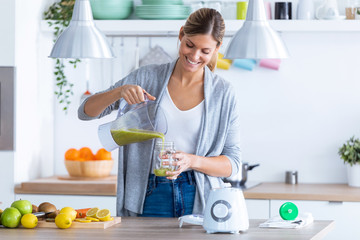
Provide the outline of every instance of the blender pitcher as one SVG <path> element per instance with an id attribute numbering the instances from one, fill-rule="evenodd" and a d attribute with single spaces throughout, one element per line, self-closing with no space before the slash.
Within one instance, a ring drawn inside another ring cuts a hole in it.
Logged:
<path id="1" fill-rule="evenodd" d="M 116 120 L 99 126 L 98 131 L 98 135 L 101 143 L 107 151 L 111 151 L 117 148 L 117 147 L 133 143 L 140 142 L 156 138 L 160 138 L 164 140 L 164 135 L 167 131 L 167 122 L 164 114 L 159 105 L 154 101 L 149 100 L 144 93 L 145 98 L 144 102 L 136 104 L 127 104 L 122 108 L 119 107 L 119 111 Z"/>

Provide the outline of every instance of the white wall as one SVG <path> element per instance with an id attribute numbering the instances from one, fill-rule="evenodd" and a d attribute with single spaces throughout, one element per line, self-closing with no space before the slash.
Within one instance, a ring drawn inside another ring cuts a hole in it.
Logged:
<path id="1" fill-rule="evenodd" d="M 40 62 L 38 56 L 43 50 L 40 40 L 43 36 L 40 32 L 40 20 L 42 19 L 43 9 L 46 9 L 50 2 L 46 0 L 29 1 L 23 0 L 18 0 L 16 3 L 16 47 L 15 58 L 17 69 L 16 98 L 16 124 L 15 183 L 19 183 L 23 181 L 40 177 L 40 172 L 43 172 L 42 176 L 53 175 L 53 161 L 51 161 L 53 154 L 53 126 L 53 96 L 52 91 L 53 83 L 43 70 L 50 61 L 46 56 L 40 58 Z M 52 68 L 49 65 L 48 69 Z"/>
<path id="2" fill-rule="evenodd" d="M 15 64 L 14 60 L 15 38 L 15 32 L 14 28 L 15 24 L 15 3 L 12 1 L 0 0 L 0 62 L 0 66 L 14 66 Z M 14 197 L 13 187 L 14 185 L 14 151 L 0 151 L 0 201 L 3 204 L 0 204 L 0 208 L 3 209 L 13 201 Z"/>
<path id="3" fill-rule="evenodd" d="M 0 0 L 0 32 L 1 36 L 0 41 L 0 66 L 14 66 L 15 36 L 15 1 Z"/>
<path id="4" fill-rule="evenodd" d="M 356 52 L 359 52 L 359 33 L 292 33 L 286 32 L 282 34 L 293 57 L 283 61 L 280 70 L 276 71 L 258 67 L 251 72 L 233 67 L 229 70 L 217 70 L 217 73 L 233 83 L 240 97 L 242 106 L 242 130 L 243 160 L 251 163 L 261 163 L 260 167 L 249 173 L 249 180 L 266 181 L 284 181 L 284 170 L 293 169 L 299 170 L 299 182 L 345 182 L 346 178 L 344 165 L 337 155 L 338 147 L 352 135 L 359 135 L 357 124 L 359 117 L 358 108 L 359 98 L 356 91 L 360 84 L 356 80 L 356 67 L 360 64 Z M 21 151 L 16 153 L 16 170 L 15 183 L 39 177 L 67 174 L 62 158 L 67 148 L 89 146 L 95 151 L 102 147 L 97 136 L 97 125 L 113 120 L 114 114 L 103 119 L 86 122 L 77 119 L 77 111 L 81 95 L 86 89 L 85 62 L 79 64 L 76 70 L 67 64 L 66 71 L 69 81 L 74 83 L 74 94 L 68 114 L 64 114 L 54 95 L 53 60 L 48 58 L 52 45 L 52 34 L 48 32 L 39 32 L 39 26 L 42 13 L 54 1 L 50 0 L 39 0 L 31 4 L 24 0 L 17 0 L 17 41 L 16 60 L 19 70 L 17 125 L 18 132 L 17 145 Z M 105 89 L 112 83 L 127 74 L 134 66 L 135 38 L 124 38 L 125 46 L 124 55 L 113 60 L 91 60 L 90 65 L 90 91 L 95 92 Z M 152 45 L 159 44 L 174 58 L 177 54 L 177 38 L 173 37 L 159 38 L 140 38 L 140 55 L 144 56 Z M 112 38 L 112 43 L 118 56 L 121 38 Z M 225 39 L 223 52 L 229 39 Z M 113 174 L 117 173 L 115 164 Z M 114 159 L 117 154 L 113 152 Z"/>
<path id="5" fill-rule="evenodd" d="M 358 91 L 360 84 L 357 80 L 357 67 L 360 62 L 355 52 L 360 52 L 360 33 L 283 33 L 282 35 L 290 51 L 292 57 L 283 61 L 279 71 L 257 67 L 251 72 L 233 67 L 229 70 L 217 70 L 217 73 L 233 83 L 241 100 L 243 160 L 250 163 L 261 163 L 260 167 L 249 173 L 249 181 L 284 181 L 284 171 L 291 169 L 299 170 L 299 182 L 346 182 L 345 167 L 336 152 L 342 143 L 353 135 L 359 136 L 358 124 L 360 117 L 360 98 Z M 85 90 L 85 68 L 81 65 L 77 71 L 69 70 L 69 79 L 73 79 L 75 93 L 69 113 L 65 115 L 57 104 L 55 110 L 55 174 L 67 174 L 63 162 L 63 153 L 71 147 L 91 146 L 94 150 L 101 147 L 97 137 L 97 127 L 100 123 L 111 121 L 115 116 L 110 116 L 105 119 L 88 122 L 83 122 L 77 119 L 77 109 L 80 96 Z M 114 71 L 114 79 L 120 79 L 120 67 L 127 73 L 134 65 L 135 38 L 125 38 L 126 50 L 124 56 L 111 61 L 100 63 L 91 62 L 90 90 L 94 92 L 107 88 L 111 82 L 111 72 Z M 151 45 L 160 44 L 171 55 L 175 58 L 177 50 L 177 38 L 152 38 Z M 140 56 L 146 54 L 149 49 L 149 38 L 141 38 Z M 118 49 L 120 38 L 114 38 L 114 46 Z M 224 50 L 229 39 L 226 39 L 222 51 Z"/>
<path id="6" fill-rule="evenodd" d="M 299 182 L 346 182 L 345 168 L 337 152 L 342 143 L 353 135 L 360 137 L 359 121 L 360 117 L 360 98 L 358 91 L 360 85 L 357 75 L 357 71 L 360 61 L 355 53 L 360 52 L 360 33 L 282 33 L 291 54 L 291 58 L 284 60 L 279 71 L 258 68 L 251 72 L 234 68 L 230 71 L 217 72 L 231 81 L 237 88 L 242 104 L 242 121 L 243 155 L 244 161 L 261 164 L 260 168 L 256 168 L 249 175 L 249 180 L 270 181 L 284 181 L 286 170 L 295 169 L 299 171 Z"/>

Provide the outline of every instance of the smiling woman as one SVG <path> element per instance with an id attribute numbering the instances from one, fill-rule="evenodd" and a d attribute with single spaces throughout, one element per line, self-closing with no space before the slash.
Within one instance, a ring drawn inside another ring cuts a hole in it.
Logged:
<path id="1" fill-rule="evenodd" d="M 197 50 L 199 51 L 199 58 L 201 55 L 203 59 L 203 63 L 206 62 L 210 70 L 213 71 L 215 70 L 217 55 L 213 52 L 217 52 L 222 43 L 223 37 L 225 33 L 225 24 L 220 14 L 208 14 L 208 10 L 203 9 L 199 9 L 196 14 L 190 15 L 184 27 L 182 27 L 180 31 L 179 38 L 181 42 L 181 47 L 179 53 L 181 59 L 181 50 L 185 51 L 184 54 L 186 53 L 186 48 L 184 48 L 184 45 L 193 52 Z M 191 62 L 192 59 L 189 59 L 189 63 L 197 64 L 197 59 L 193 59 L 195 61 Z M 184 41 L 182 40 L 185 35 Z"/>
<path id="2" fill-rule="evenodd" d="M 217 43 L 210 34 L 206 34 L 191 36 L 187 36 L 185 35 L 182 27 L 180 38 L 181 43 L 179 53 L 179 59 L 183 65 L 184 71 L 194 72 L 198 71 L 201 67 L 202 69 L 206 63 L 210 64 L 214 51 L 218 51 Z"/>
<path id="3" fill-rule="evenodd" d="M 175 160 L 176 171 L 166 171 L 165 177 L 155 176 L 153 170 L 157 158 L 152 158 L 154 150 L 154 140 L 119 147 L 119 161 L 117 199 L 117 215 L 134 215 L 158 217 L 177 217 L 189 214 L 203 214 L 207 197 L 211 188 L 222 187 L 224 183 L 220 177 L 236 176 L 240 168 L 239 112 L 237 100 L 232 86 L 225 80 L 213 73 L 216 64 L 218 52 L 221 45 L 225 30 L 225 25 L 222 16 L 215 9 L 203 8 L 191 14 L 179 33 L 180 46 L 178 59 L 170 63 L 159 65 L 148 65 L 139 68 L 106 90 L 93 95 L 85 100 L 79 108 L 79 118 L 85 120 L 100 118 L 119 108 L 122 99 L 129 104 L 136 104 L 144 101 L 144 94 L 152 101 L 157 101 L 167 118 L 168 131 L 165 135 L 166 141 L 174 142 L 177 150 L 172 156 Z"/>

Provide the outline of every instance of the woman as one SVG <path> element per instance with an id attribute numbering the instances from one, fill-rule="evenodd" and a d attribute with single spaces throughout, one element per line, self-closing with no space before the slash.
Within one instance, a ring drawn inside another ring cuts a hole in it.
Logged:
<path id="1" fill-rule="evenodd" d="M 211 188 L 221 187 L 223 183 L 221 177 L 230 177 L 236 175 L 240 168 L 239 125 L 239 115 L 238 106 L 233 89 L 230 84 L 212 72 L 216 65 L 218 51 L 221 45 L 225 30 L 225 25 L 222 17 L 216 10 L 204 8 L 198 10 L 190 15 L 185 24 L 180 30 L 179 37 L 180 42 L 178 59 L 171 63 L 160 65 L 148 65 L 136 70 L 107 90 L 92 96 L 85 100 L 79 109 L 79 118 L 85 120 L 100 118 L 119 108 L 120 98 L 131 104 L 144 102 L 144 92 L 150 100 L 156 100 L 165 111 L 168 122 L 168 131 L 165 137 L 174 141 L 178 150 L 175 154 L 177 170 L 173 172 L 167 172 L 168 177 L 155 177 L 151 172 L 152 156 L 154 144 L 150 141 L 132 144 L 119 148 L 119 160 L 117 194 L 117 216 L 146 216 L 177 217 L 189 214 L 203 214 L 207 197 Z"/>

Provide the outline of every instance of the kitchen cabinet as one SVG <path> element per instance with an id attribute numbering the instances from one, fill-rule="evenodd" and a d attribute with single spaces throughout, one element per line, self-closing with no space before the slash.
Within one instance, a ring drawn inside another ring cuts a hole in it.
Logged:
<path id="1" fill-rule="evenodd" d="M 360 211 L 360 188 L 354 188 L 350 187 L 346 184 L 307 184 L 305 183 L 292 185 L 283 183 L 273 183 L 262 183 L 257 186 L 243 191 L 248 211 L 249 219 L 267 219 L 278 214 L 279 207 L 285 202 L 289 201 L 295 203 L 298 207 L 300 212 L 311 212 L 316 220 L 335 220 L 335 229 L 325 239 L 353 239 L 353 236 L 360 236 L 360 220 L 356 216 Z M 107 182 L 98 181 L 91 184 L 102 185 L 106 191 L 101 192 L 103 196 L 95 196 L 100 193 L 93 190 L 94 186 L 88 183 L 86 184 L 79 182 L 59 180 L 58 178 L 53 177 L 30 181 L 15 188 L 16 198 L 28 199 L 36 204 L 46 201 L 51 201 L 59 208 L 69 205 L 79 208 L 97 206 L 101 208 L 108 208 L 115 213 L 116 203 L 116 182 L 114 179 Z M 76 189 L 82 186 L 83 191 L 74 197 L 74 192 L 66 190 L 69 183 L 76 184 Z M 34 192 L 32 192 L 27 187 L 30 183 Z M 50 186 L 44 187 L 44 182 Z"/>
<path id="2" fill-rule="evenodd" d="M 357 216 L 360 212 L 360 202 L 353 202 L 331 201 L 317 201 L 295 200 L 270 200 L 270 216 L 272 217 L 280 214 L 278 212 L 281 205 L 286 202 L 290 201 L 297 205 L 299 212 L 309 212 L 313 214 L 314 220 L 335 220 L 335 228 L 327 235 L 325 239 L 327 240 L 350 239 L 354 239 L 360 235 L 360 220 Z"/>
<path id="3" fill-rule="evenodd" d="M 245 199 L 246 204 L 248 213 L 249 219 L 267 219 L 269 218 L 270 210 L 270 202 L 269 200 L 251 199 Z"/>
<path id="4" fill-rule="evenodd" d="M 38 205 L 43 202 L 47 201 L 52 203 L 59 209 L 66 206 L 70 206 L 74 208 L 87 208 L 91 207 L 108 208 L 112 213 L 116 214 L 116 196 L 93 196 L 77 195 L 73 195 L 33 194 L 16 194 L 14 199 L 24 199 L 28 200 L 34 204 Z M 246 204 L 248 212 L 249 219 L 268 219 L 270 211 L 269 206 L 269 200 L 246 199 Z"/>
<path id="5" fill-rule="evenodd" d="M 50 202 L 55 205 L 59 209 L 68 206 L 70 206 L 76 209 L 98 207 L 101 209 L 105 208 L 109 209 L 112 214 L 116 215 L 116 196 L 96 196 L 74 195 L 61 195 L 29 194 L 16 194 L 15 197 L 16 200 L 21 199 L 29 200 L 32 203 L 38 206 L 41 202 Z"/>

